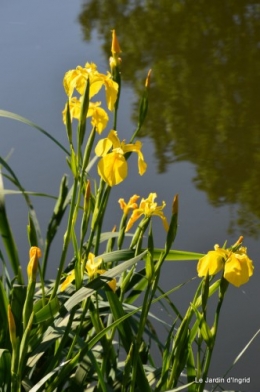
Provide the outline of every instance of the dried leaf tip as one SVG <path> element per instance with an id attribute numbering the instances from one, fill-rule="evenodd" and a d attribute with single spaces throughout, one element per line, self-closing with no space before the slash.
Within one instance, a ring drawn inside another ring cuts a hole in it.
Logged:
<path id="1" fill-rule="evenodd" d="M 172 210 L 172 214 L 174 215 L 176 214 L 177 216 L 178 212 L 178 206 L 179 202 L 178 201 L 178 194 L 176 194 L 173 199 Z"/>
<path id="2" fill-rule="evenodd" d="M 152 69 L 151 68 L 148 72 L 147 77 L 145 83 L 145 87 L 148 88 L 150 87 L 150 82 Z"/>
<path id="3" fill-rule="evenodd" d="M 91 187 L 90 180 L 87 180 L 85 188 L 84 201 L 84 209 L 85 213 L 87 211 L 90 204 L 88 203 L 90 203 L 91 193 Z"/>
<path id="4" fill-rule="evenodd" d="M 13 314 L 11 308 L 10 303 L 8 306 L 8 315 L 7 313 L 8 318 L 8 322 L 9 330 L 10 340 L 13 347 L 15 346 L 16 340 L 16 326 Z"/>

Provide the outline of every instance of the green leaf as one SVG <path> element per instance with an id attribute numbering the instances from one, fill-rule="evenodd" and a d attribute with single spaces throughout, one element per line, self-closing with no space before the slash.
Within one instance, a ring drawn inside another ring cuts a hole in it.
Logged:
<path id="1" fill-rule="evenodd" d="M 128 281 L 124 282 L 125 286 L 124 292 L 130 292 L 125 300 L 125 302 L 129 304 L 135 302 L 139 296 L 143 293 L 147 286 L 148 282 L 148 281 L 145 274 L 146 272 L 144 267 L 138 274 L 132 274 L 128 277 L 127 275 L 127 280 Z"/>
<path id="2" fill-rule="evenodd" d="M 60 308 L 59 299 L 56 297 L 52 300 L 40 310 L 36 313 L 34 319 L 34 323 L 38 324 L 50 319 L 54 318 L 55 316 L 58 312 Z"/>
<path id="3" fill-rule="evenodd" d="M 54 323 L 54 327 L 49 326 L 39 342 L 38 339 L 36 344 L 30 357 L 28 360 L 27 365 L 31 368 L 36 365 L 38 361 L 51 345 L 55 343 L 58 339 L 62 337 L 64 333 L 64 330 L 68 322 L 70 317 L 70 312 L 65 316 L 56 318 Z M 83 347 L 82 350 L 84 350 L 82 354 L 84 356 L 91 348 L 95 346 L 98 342 L 105 334 L 125 320 L 140 311 L 142 307 L 138 307 L 126 314 L 122 317 L 103 329 L 92 338 L 89 342 L 87 347 Z M 166 297 L 179 288 L 183 284 L 170 290 L 159 297 L 154 299 L 152 302 L 154 304 Z M 89 295 L 93 294 L 95 290 L 91 290 L 88 294 Z M 70 305 L 71 309 L 73 307 L 71 303 Z M 83 299 L 81 299 L 77 302 L 79 302 Z"/>
<path id="4" fill-rule="evenodd" d="M 194 355 L 196 355 L 196 353 L 193 353 L 193 352 L 191 344 L 188 349 L 189 353 L 188 355 L 186 367 L 187 377 L 187 382 L 194 382 L 195 378 L 197 374 L 196 364 L 195 362 Z M 188 392 L 196 392 L 196 386 L 197 385 L 193 384 L 188 387 Z"/>
<path id="5" fill-rule="evenodd" d="M 78 128 L 78 147 L 81 147 L 82 144 L 84 139 L 86 128 L 86 120 L 89 104 L 89 96 L 90 82 L 88 78 L 86 84 L 86 85 L 84 93 L 81 104 L 80 119 L 79 117 Z"/>
<path id="6" fill-rule="evenodd" d="M 99 243 L 101 243 L 107 241 L 112 238 L 116 238 L 119 237 L 120 233 L 121 232 L 114 232 L 110 231 L 112 232 L 105 232 L 100 235 Z M 133 234 L 129 233 L 125 233 L 125 236 L 128 237 L 133 237 Z M 93 239 L 93 244 L 95 245 L 97 236 L 96 238 L 96 235 Z"/>
<path id="7" fill-rule="evenodd" d="M 114 328 L 120 324 L 125 320 L 136 313 L 138 310 L 139 312 L 141 307 L 121 317 L 108 326 L 104 328 L 99 332 L 87 343 L 85 345 L 66 365 L 62 370 L 59 376 L 59 379 L 56 379 L 56 383 L 51 384 L 53 388 L 53 386 L 55 387 L 59 385 L 60 381 L 64 380 L 70 373 L 74 367 L 78 365 L 81 361 L 87 352 L 93 348 L 107 332 Z M 151 390 L 150 389 L 148 383 L 144 384 L 145 381 L 141 379 L 142 380 L 137 380 L 141 383 L 143 381 L 142 386 L 143 384 L 143 389 L 140 390 L 145 391 Z"/>
<path id="8" fill-rule="evenodd" d="M 19 283 L 22 284 L 23 280 L 20 263 L 17 249 L 16 245 L 7 216 L 5 205 L 4 195 L 3 191 L 4 187 L 3 184 L 1 170 L 0 172 L 0 232 L 11 266 L 15 275 L 17 278 Z"/>
<path id="9" fill-rule="evenodd" d="M 183 369 L 187 356 L 188 338 L 189 334 L 188 327 L 189 320 L 188 319 L 186 325 L 182 328 L 182 332 L 184 332 L 185 336 L 183 336 L 183 333 L 180 333 L 180 337 L 178 343 L 176 343 L 176 355 L 182 364 Z M 127 352 L 128 352 L 133 341 L 132 332 L 129 326 L 128 320 L 126 320 L 122 322 L 122 324 L 118 325 L 118 329 L 124 346 Z M 118 299 L 113 292 L 107 291 L 107 295 L 114 318 L 115 319 L 123 319 L 124 315 L 124 311 L 122 305 Z M 142 367 L 138 366 L 138 374 L 137 381 L 141 390 L 147 390 L 146 380 L 142 377 L 143 375 L 142 371 L 143 371 Z M 152 301 L 153 304 L 158 301 L 162 298 L 168 296 L 169 292 L 164 294 L 161 298 L 157 298 Z M 173 289 L 169 291 L 173 292 Z"/>
<path id="10" fill-rule="evenodd" d="M 65 174 L 62 178 L 60 185 L 59 195 L 56 202 L 52 216 L 50 220 L 47 228 L 46 239 L 46 244 L 44 258 L 42 264 L 42 274 L 44 278 L 45 276 L 47 266 L 49 250 L 53 240 L 56 234 L 58 229 L 67 207 L 70 201 L 70 197 L 68 197 L 69 191 L 68 187 L 67 178 Z"/>
<path id="11" fill-rule="evenodd" d="M 10 305 L 11 303 L 12 312 L 14 316 L 16 324 L 16 332 L 19 337 L 20 335 L 21 337 L 23 328 L 22 323 L 22 316 L 23 308 L 26 296 L 26 293 L 27 287 L 22 285 L 17 285 L 15 284 L 12 289 L 11 294 L 11 298 Z"/>
<path id="12" fill-rule="evenodd" d="M 124 249 L 120 250 L 107 253 L 102 254 L 96 257 L 95 260 L 96 262 L 101 257 L 104 263 L 114 262 L 118 262 L 128 260 L 133 257 L 135 252 L 133 250 L 129 249 Z M 137 261 L 141 260 L 143 256 L 140 259 L 139 257 L 140 255 L 136 257 Z"/>
<path id="13" fill-rule="evenodd" d="M 68 99 L 66 106 L 66 127 L 67 135 L 69 143 L 70 144 L 72 144 L 72 126 L 70 112 L 69 101 Z"/>
<path id="14" fill-rule="evenodd" d="M 211 332 L 210 328 L 207 323 L 204 316 L 200 313 L 196 307 L 191 303 L 190 305 L 195 313 L 196 316 L 199 323 L 199 328 L 202 336 L 207 345 L 211 348 L 212 348 L 211 345 L 212 345 L 214 340 Z"/>
<path id="15" fill-rule="evenodd" d="M 124 321 L 118 325 L 118 329 L 122 342 L 127 353 L 129 352 L 131 344 L 133 341 L 133 335 L 132 330 L 129 323 L 129 320 Z M 110 291 L 107 291 L 106 293 L 110 306 L 113 316 L 115 320 L 122 318 L 126 313 L 123 308 L 122 304 L 118 298 L 117 295 Z"/>
<path id="16" fill-rule="evenodd" d="M 92 287 L 84 287 L 77 291 L 64 305 L 65 309 L 70 312 L 73 308 L 73 307 L 77 305 L 82 301 L 90 296 L 99 288 L 105 285 L 108 278 L 113 278 L 140 260 L 145 256 L 147 252 L 143 252 L 143 253 L 132 259 L 128 260 L 121 264 L 113 268 L 104 274 L 94 280 L 87 285 Z M 59 337 L 63 335 L 65 327 L 69 319 L 69 314 L 60 318 L 56 319 L 55 324 L 55 330 L 51 327 L 49 327 L 43 337 L 42 341 L 40 345 L 38 345 L 30 359 L 29 358 L 28 366 L 33 367 L 43 354 L 46 349 L 56 341 Z M 112 252 L 107 256 L 110 256 L 113 252 L 117 257 L 120 252 L 122 257 L 121 259 L 127 255 L 129 255 L 130 250 L 121 251 Z M 134 314 L 140 310 L 137 309 L 125 316 L 121 321 L 133 314 Z M 121 322 L 119 321 L 114 324 L 114 326 L 118 325 Z M 109 327 L 103 331 L 108 331 L 112 328 Z M 62 308 L 60 313 L 64 313 L 64 309 Z M 162 295 L 159 299 L 163 299 Z"/>
<path id="17" fill-rule="evenodd" d="M 0 349 L 0 382 L 1 392 L 9 392 L 11 389 L 11 355 L 9 351 L 5 349 Z"/>
<path id="18" fill-rule="evenodd" d="M 34 123 L 27 119 L 21 116 L 11 112 L 4 110 L 0 110 L 0 117 L 3 117 L 12 119 L 26 124 L 36 129 L 42 133 L 50 139 L 63 150 L 66 154 L 70 155 L 69 151 L 59 142 L 50 134 Z"/>
<path id="19" fill-rule="evenodd" d="M 3 192 L 4 195 L 28 195 L 44 197 L 52 199 L 57 200 L 57 196 L 55 196 L 45 193 L 29 191 L 19 191 L 11 189 L 4 189 Z M 10 176 L 4 173 L 2 173 L 3 177 L 5 177 L 6 178 L 16 186 L 17 186 L 17 184 L 15 180 Z M 1 162 L 1 157 L 0 160 Z"/>
<path id="20" fill-rule="evenodd" d="M 71 149 L 71 152 L 70 167 L 74 177 L 77 178 L 78 176 L 78 166 L 77 157 L 73 149 Z"/>
<path id="21" fill-rule="evenodd" d="M 171 352 L 172 346 L 171 348 L 172 341 L 174 334 L 173 334 L 176 327 L 176 321 L 178 320 L 175 320 L 172 326 L 168 332 L 168 334 L 166 342 L 163 349 L 162 366 L 160 377 L 160 379 L 156 385 L 156 389 L 157 391 L 163 389 L 167 380 L 169 371 L 170 370 L 171 360 Z"/>
<path id="22" fill-rule="evenodd" d="M 6 291 L 5 291 L 3 283 L 1 279 L 0 280 L 0 310 L 1 324 L 1 328 L 3 325 L 7 325 L 7 315 L 8 303 L 8 299 Z"/>
<path id="23" fill-rule="evenodd" d="M 83 287 L 76 292 L 64 305 L 67 310 L 69 311 L 75 306 L 95 292 L 95 290 L 103 285 L 100 281 L 105 281 L 109 278 L 113 278 L 120 274 L 127 269 L 142 259 L 147 253 L 147 250 L 139 255 L 131 259 L 126 261 L 111 269 L 94 280 L 90 283 L 93 288 L 87 288 Z M 123 256 L 126 256 L 132 250 L 120 251 L 111 252 L 107 254 L 101 255 L 97 258 L 101 257 L 105 262 L 111 261 L 115 261 L 117 256 L 119 261 L 121 253 L 121 261 Z"/>
<path id="24" fill-rule="evenodd" d="M 29 213 L 28 219 L 29 221 L 27 227 L 28 240 L 31 247 L 33 246 L 37 246 L 38 248 L 38 243 L 37 232 L 35 227 L 34 222 Z"/>
<path id="25" fill-rule="evenodd" d="M 195 383 L 193 382 L 186 384 L 176 388 L 170 390 L 164 391 L 167 392 L 177 392 L 185 390 L 186 392 L 187 388 L 188 387 L 190 386 Z"/>
<path id="26" fill-rule="evenodd" d="M 165 259 L 165 260 L 170 261 L 182 261 L 197 260 L 204 256 L 205 256 L 205 254 L 193 252 L 183 251 L 175 250 L 171 250 L 167 255 Z M 160 249 L 156 248 L 155 250 L 154 248 L 154 260 L 159 259 L 160 256 L 163 251 L 164 253 L 164 249 Z"/>
<path id="27" fill-rule="evenodd" d="M 33 222 L 34 227 L 35 231 L 35 234 L 37 234 L 38 239 L 41 244 L 43 243 L 40 228 L 36 214 L 28 194 L 22 186 L 17 177 L 9 165 L 0 157 L 0 162 L 3 167 L 10 173 L 12 177 L 5 175 L 21 192 L 24 197 L 25 200 L 29 210 L 29 214 L 30 218 Z M 3 188 L 3 193 L 2 197 L 6 193 L 4 189 Z"/>
<path id="28" fill-rule="evenodd" d="M 8 307 L 8 296 L 5 290 L 4 285 L 2 281 L 2 278 L 0 278 L 0 347 L 5 348 L 9 348 L 9 336 L 8 319 L 8 315 L 7 311 Z"/>
<path id="29" fill-rule="evenodd" d="M 173 207 L 175 211 L 173 213 L 171 217 L 171 219 L 167 235 L 165 246 L 165 251 L 167 255 L 176 237 L 178 226 L 178 195 L 176 195 L 173 202 Z"/>
<path id="30" fill-rule="evenodd" d="M 31 389 L 30 388 L 30 392 L 37 392 L 45 383 L 45 382 L 59 371 L 60 371 L 62 367 L 68 363 L 70 361 L 66 361 L 61 364 L 54 369 L 45 376 Z"/>
<path id="31" fill-rule="evenodd" d="M 216 291 L 218 289 L 221 282 L 221 279 L 219 279 L 215 282 L 210 286 L 209 285 L 208 297 L 211 297 Z M 200 295 L 197 299 L 195 305 L 197 307 L 201 306 L 202 304 L 202 296 Z"/>

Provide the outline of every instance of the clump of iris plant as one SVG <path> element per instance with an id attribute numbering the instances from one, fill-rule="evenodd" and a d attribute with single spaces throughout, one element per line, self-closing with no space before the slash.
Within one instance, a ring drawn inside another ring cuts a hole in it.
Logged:
<path id="1" fill-rule="evenodd" d="M 242 246 L 242 242 L 243 238 L 241 237 L 234 246 L 229 249 L 220 248 L 219 244 L 214 246 L 214 250 L 210 251 L 203 257 L 199 261 L 197 266 L 198 276 L 201 277 L 208 275 L 212 276 L 217 274 L 218 272 L 223 271 L 223 275 L 226 280 L 234 286 L 238 287 L 248 282 L 249 278 L 253 275 L 254 268 L 252 260 L 248 257 L 247 252 L 247 248 Z"/>
<path id="2" fill-rule="evenodd" d="M 148 71 L 139 105 L 137 126 L 129 141 L 122 140 L 117 125 L 122 69 L 121 48 L 113 29 L 109 72 L 102 74 L 93 62 L 86 62 L 84 66 L 77 66 L 65 74 L 63 84 L 67 99 L 62 115 L 68 139 L 68 150 L 49 134 L 43 132 L 65 152 L 70 171 L 70 186 L 66 175 L 62 178 L 58 197 L 43 240 L 30 196 L 22 187 L 5 160 L 1 158 L 1 164 L 9 172 L 8 177 L 19 189 L 26 201 L 29 213 L 28 234 L 29 246 L 28 281 L 26 285 L 5 207 L 2 177 L 0 171 L 0 232 L 14 278 L 9 279 L 9 269 L 0 251 L 0 257 L 3 267 L 3 273 L 0 279 L 0 390 L 15 392 L 43 390 L 49 392 L 65 390 L 141 392 L 159 392 L 184 389 L 190 392 L 203 392 L 217 336 L 220 312 L 229 283 L 237 287 L 248 282 L 254 271 L 253 263 L 242 243 L 242 237 L 230 248 L 216 246 L 206 254 L 174 250 L 174 243 L 178 228 L 179 198 L 177 193 L 173 198 L 171 210 L 167 217 L 166 202 L 156 203 L 157 193 L 152 191 L 146 198 L 140 198 L 138 189 L 134 189 L 135 194 L 126 201 L 122 197 L 118 200 L 122 215 L 118 230 L 114 217 L 110 217 L 111 231 L 104 231 L 104 222 L 111 191 L 125 181 L 131 181 L 131 175 L 128 171 L 128 159 L 135 155 L 139 174 L 145 178 L 147 167 L 142 151 L 142 144 L 137 138 L 147 116 L 149 91 L 151 87 L 151 70 Z M 185 284 L 179 284 L 165 292 L 160 276 L 165 261 L 172 262 L 170 274 L 174 275 L 174 261 L 198 260 L 197 271 L 200 280 L 192 300 L 183 314 L 173 301 L 175 291 Z M 62 242 L 56 241 L 55 250 L 60 249 L 59 257 L 53 258 L 51 248 L 62 219 L 67 219 Z M 153 228 L 160 217 L 165 233 L 164 248 L 158 248 Z M 218 291 L 218 301 L 213 321 L 208 319 L 207 312 L 212 305 L 210 299 Z M 169 321 L 153 314 L 153 305 L 157 303 L 168 311 Z M 55 279 L 45 280 L 48 262 L 58 267 Z M 166 339 L 155 330 L 159 322 L 167 330 Z M 103 88 L 106 98 L 104 103 L 96 97 Z M 107 130 L 111 117 L 114 124 Z M 155 359 L 152 348 L 157 346 Z"/>

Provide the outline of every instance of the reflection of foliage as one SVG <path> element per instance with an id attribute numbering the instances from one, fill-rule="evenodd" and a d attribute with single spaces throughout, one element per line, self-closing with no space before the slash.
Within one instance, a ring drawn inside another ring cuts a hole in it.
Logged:
<path id="1" fill-rule="evenodd" d="M 174 160 L 188 160 L 197 166 L 197 175 L 194 181 L 199 189 L 206 191 L 210 202 L 216 206 L 223 203 L 240 204 L 242 213 L 238 223 L 244 227 L 247 214 L 252 213 L 260 219 L 260 202 L 256 197 L 260 191 L 260 182 L 257 177 L 260 170 L 260 116 L 259 103 L 260 81 L 260 6 L 247 1 L 169 0 L 144 1 L 118 0 L 88 0 L 80 17 L 86 39 L 90 39 L 91 29 L 95 27 L 105 39 L 104 49 L 109 56 L 110 44 L 110 27 L 117 29 L 123 53 L 123 77 L 139 92 L 140 87 L 136 81 L 151 67 L 153 68 L 149 115 L 146 124 L 146 134 L 154 139 L 160 173 L 165 171 L 168 164 Z"/>

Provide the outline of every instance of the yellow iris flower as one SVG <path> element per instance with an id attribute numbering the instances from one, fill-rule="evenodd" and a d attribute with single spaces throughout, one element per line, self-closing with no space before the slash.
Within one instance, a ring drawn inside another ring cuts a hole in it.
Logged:
<path id="1" fill-rule="evenodd" d="M 132 209 L 136 209 L 138 206 L 136 202 L 136 201 L 141 197 L 137 195 L 133 195 L 129 200 L 127 204 L 123 198 L 120 198 L 118 201 L 120 205 L 120 207 L 123 211 L 124 215 L 128 215 L 129 211 Z"/>
<path id="2" fill-rule="evenodd" d="M 65 91 L 68 97 L 72 97 L 73 93 L 76 88 L 80 95 L 83 95 L 85 90 L 86 82 L 89 78 L 90 83 L 90 87 L 89 96 L 90 99 L 99 92 L 103 85 L 105 87 L 106 95 L 106 100 L 108 108 L 111 112 L 113 110 L 117 98 L 118 90 L 118 84 L 112 80 L 112 75 L 108 72 L 107 75 L 99 73 L 97 67 L 94 63 L 86 63 L 84 67 L 79 66 L 75 69 L 67 72 L 64 77 L 63 83 Z"/>
<path id="3" fill-rule="evenodd" d="M 158 216 L 162 219 L 163 225 L 166 231 L 168 231 L 169 226 L 167 220 L 167 219 L 162 211 L 166 205 L 167 204 L 163 201 L 161 206 L 158 206 L 154 201 L 158 194 L 154 193 L 150 193 L 147 199 L 142 198 L 138 208 L 134 209 L 126 227 L 126 232 L 129 231 L 132 226 L 135 222 L 137 220 L 143 215 L 147 217 L 154 216 Z"/>
<path id="4" fill-rule="evenodd" d="M 96 274 L 102 274 L 106 272 L 106 270 L 102 269 L 98 269 L 102 262 L 102 260 L 100 257 L 96 262 L 95 260 L 95 256 L 94 254 L 90 252 L 88 256 L 88 258 L 85 269 L 90 279 L 94 278 Z M 65 280 L 63 282 L 60 287 L 60 291 L 64 291 L 75 279 L 75 270 L 72 270 L 67 276 Z M 116 289 L 116 281 L 117 280 L 113 279 L 111 281 L 107 282 L 107 283 L 114 292 Z"/>
<path id="5" fill-rule="evenodd" d="M 201 277 L 206 276 L 207 274 L 211 275 L 215 275 L 216 274 L 223 269 L 225 259 L 228 253 L 227 251 L 223 249 L 216 245 L 215 250 L 211 251 L 208 252 L 205 256 L 200 259 L 197 266 L 198 276 Z"/>
<path id="6" fill-rule="evenodd" d="M 96 155 L 102 157 L 98 164 L 98 172 L 101 177 L 109 186 L 113 186 L 118 184 L 124 180 L 127 176 L 128 172 L 128 166 L 124 154 L 131 152 L 136 152 L 138 155 L 138 164 L 139 174 L 142 175 L 146 172 L 147 165 L 144 160 L 143 155 L 141 151 L 142 143 L 139 141 L 137 141 L 133 144 L 125 144 L 124 140 L 121 143 L 115 130 L 111 130 L 107 138 L 100 140 L 97 145 L 95 149 Z"/>
<path id="7" fill-rule="evenodd" d="M 99 107 L 101 104 L 101 102 L 97 102 L 95 103 L 89 102 L 89 106 L 87 114 L 87 117 L 91 117 L 91 123 L 93 127 L 95 127 L 98 133 L 101 134 L 102 132 L 106 127 L 109 120 L 109 118 L 106 112 L 103 108 Z M 69 104 L 71 121 L 72 121 L 74 117 L 75 119 L 79 120 L 80 116 L 81 108 L 81 103 L 82 97 L 79 99 L 75 97 L 73 97 L 69 99 Z M 66 105 L 62 113 L 63 117 L 63 121 L 65 125 L 66 123 L 66 111 L 67 106 Z"/>
<path id="8" fill-rule="evenodd" d="M 28 279 L 31 279 L 36 280 L 37 271 L 38 267 L 38 258 L 40 258 L 42 256 L 40 248 L 39 248 L 35 246 L 31 247 L 29 251 L 29 255 L 30 259 L 27 267 L 27 271 Z"/>
<path id="9" fill-rule="evenodd" d="M 228 258 L 225 264 L 224 272 L 224 276 L 227 281 L 237 287 L 241 285 L 246 283 L 253 274 L 254 267 L 251 259 L 247 255 L 247 248 L 241 247 L 238 251 L 230 253 Z"/>
<path id="10" fill-rule="evenodd" d="M 201 277 L 208 275 L 214 275 L 223 269 L 224 269 L 224 278 L 230 283 L 237 287 L 241 285 L 246 283 L 253 274 L 254 267 L 251 259 L 247 255 L 246 248 L 242 247 L 234 252 L 220 248 L 217 244 L 214 251 L 210 251 L 203 257 L 199 261 L 197 267 L 198 276 Z"/>
<path id="11" fill-rule="evenodd" d="M 112 40 L 111 51 L 112 55 L 117 55 L 121 53 L 121 49 L 116 35 L 116 32 L 113 28 L 112 33 Z"/>
<path id="12" fill-rule="evenodd" d="M 96 262 L 95 260 L 95 256 L 93 253 L 89 253 L 88 259 L 86 265 L 86 270 L 88 275 L 90 279 L 94 277 L 94 276 L 98 273 L 99 269 L 100 264 L 101 266 L 102 260 L 100 257 Z"/>
<path id="13" fill-rule="evenodd" d="M 121 49 L 117 38 L 115 30 L 112 30 L 112 42 L 111 49 L 112 57 L 110 57 L 109 61 L 112 73 L 114 70 L 114 68 L 120 66 L 121 62 L 121 58 L 119 56 L 120 52 L 121 54 Z"/>

